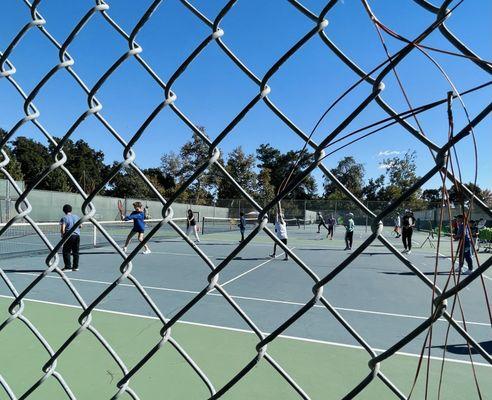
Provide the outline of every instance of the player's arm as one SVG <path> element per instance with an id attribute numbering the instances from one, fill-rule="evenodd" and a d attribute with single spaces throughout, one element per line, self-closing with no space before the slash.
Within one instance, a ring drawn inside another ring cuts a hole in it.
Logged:
<path id="1" fill-rule="evenodd" d="M 60 233 L 62 237 L 65 235 L 66 229 L 66 225 L 65 223 L 61 223 L 60 226 Z"/>

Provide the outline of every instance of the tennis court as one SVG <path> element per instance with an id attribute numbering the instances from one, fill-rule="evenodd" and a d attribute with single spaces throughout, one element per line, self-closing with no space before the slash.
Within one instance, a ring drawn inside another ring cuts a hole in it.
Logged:
<path id="1" fill-rule="evenodd" d="M 324 287 L 323 296 L 350 325 L 378 352 L 389 348 L 427 319 L 430 313 L 432 291 L 390 252 L 376 242 Z M 283 332 L 281 337 L 268 345 L 268 352 L 305 392 L 311 398 L 341 398 L 362 381 L 370 371 L 367 364 L 371 357 L 322 304 L 318 303 Z M 313 281 L 294 261 L 283 261 L 283 252 L 278 250 L 276 259 L 269 258 L 273 241 L 261 232 L 220 274 L 219 283 L 263 333 L 273 332 L 298 311 L 312 298 Z M 172 336 L 193 359 L 218 391 L 257 355 L 258 338 L 220 292 L 212 290 L 188 311 L 172 329 Z M 132 273 L 167 319 L 171 318 L 208 285 L 209 268 L 183 239 L 162 236 L 151 242 L 152 254 L 140 254 L 134 259 Z M 162 339 L 160 332 L 162 324 L 131 282 L 125 278 L 95 309 L 91 325 L 108 341 L 130 369 Z M 85 330 L 60 357 L 56 369 L 63 376 L 78 399 L 109 398 L 114 395 L 115 385 L 123 376 L 121 370 L 89 330 Z M 50 273 L 30 292 L 22 313 L 36 326 L 55 351 L 80 325 L 76 322 L 82 310 L 58 273 Z M 131 387 L 143 398 L 203 398 L 210 394 L 206 385 L 170 343 L 166 342 L 131 381 Z M 47 353 L 25 325 L 15 320 L 2 335 L 3 360 L 11 366 L 5 376 L 15 393 L 24 393 L 43 375 L 39 367 L 48 361 Z M 337 227 L 334 240 L 327 240 L 324 232 L 317 234 L 315 224 L 304 227 L 289 226 L 289 247 L 321 278 L 336 268 L 350 252 L 344 250 L 343 227 Z M 113 266 L 122 259 L 110 246 L 83 249 L 79 271 L 67 273 L 71 282 L 88 304 L 122 275 Z M 451 328 L 448 339 L 442 391 L 443 398 L 472 398 L 476 393 L 471 362 L 465 340 Z M 266 399 L 295 398 L 300 396 L 263 358 L 225 397 L 233 399 L 258 398 Z M 491 349 L 489 316 L 483 300 L 483 288 L 476 280 L 460 293 L 461 305 L 465 313 L 467 330 L 489 354 Z M 424 333 L 381 364 L 381 372 L 403 392 L 408 394 L 414 378 L 424 338 Z M 3 275 L 20 291 L 45 270 L 45 253 L 2 260 Z M 216 266 L 237 247 L 239 231 L 222 228 L 223 232 L 205 234 L 198 245 Z M 430 368 L 431 391 L 437 391 L 448 322 L 441 319 L 434 324 Z M 415 235 L 414 252 L 406 257 L 432 279 L 435 257 L 431 246 L 418 247 L 427 235 L 419 233 Z M 472 349 L 474 367 L 484 399 L 492 392 L 491 366 Z M 366 399 L 391 398 L 391 390 L 376 377 L 360 397 Z M 34 399 L 58 398 L 63 388 L 52 377 L 33 394 Z M 4 321 L 12 296 L 2 279 L 0 294 Z M 436 285 L 443 288 L 449 272 L 450 262 L 442 259 Z M 414 394 L 415 398 L 422 398 L 425 388 L 426 358 Z M 364 227 L 357 227 L 353 251 L 369 235 Z M 392 238 L 389 228 L 386 233 L 391 243 L 400 248 L 400 239 Z M 484 274 L 486 288 L 491 289 L 492 279 Z M 459 310 L 455 310 L 454 317 L 460 322 Z"/>

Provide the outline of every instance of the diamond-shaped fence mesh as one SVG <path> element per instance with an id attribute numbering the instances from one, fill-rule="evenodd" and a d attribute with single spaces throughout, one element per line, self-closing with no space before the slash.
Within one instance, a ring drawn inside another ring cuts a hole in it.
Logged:
<path id="1" fill-rule="evenodd" d="M 138 41 L 139 32 L 153 19 L 153 13 L 166 1 L 156 0 L 149 4 L 136 24 L 128 32 L 111 14 L 110 1 L 97 0 L 77 22 L 67 15 L 64 22 L 72 26 L 65 37 L 57 37 L 50 31 L 50 23 L 39 10 L 42 0 L 24 1 L 18 3 L 28 9 L 31 17 L 0 54 L 0 91 L 9 83 L 22 100 L 25 116 L 16 123 L 1 140 L 2 155 L 0 170 L 17 193 L 13 196 L 17 213 L 0 229 L 0 238 L 17 222 L 28 222 L 50 250 L 44 270 L 20 292 L 1 268 L 0 276 L 10 291 L 13 299 L 8 309 L 10 316 L 0 324 L 0 335 L 13 321 L 20 321 L 29 329 L 33 341 L 39 342 L 46 351 L 48 361 L 39 367 L 43 375 L 24 393 L 14 393 L 6 379 L 0 375 L 1 397 L 12 399 L 28 398 L 51 379 L 55 379 L 70 399 L 78 398 L 57 367 L 60 358 L 84 332 L 90 332 L 122 372 L 123 378 L 114 383 L 114 399 L 124 396 L 139 399 L 139 395 L 132 387 L 132 380 L 163 346 L 170 346 L 193 370 L 207 389 L 211 398 L 220 398 L 248 375 L 259 362 L 267 362 L 302 399 L 311 397 L 269 352 L 269 345 L 317 304 L 321 305 L 367 353 L 370 359 L 365 377 L 353 387 L 347 387 L 345 398 L 350 399 L 363 392 L 373 381 L 378 380 L 388 387 L 396 398 L 407 399 L 407 395 L 383 373 L 382 363 L 428 329 L 440 318 L 444 318 L 465 341 L 491 365 L 492 357 L 453 316 L 447 305 L 447 300 L 454 297 L 475 281 L 479 281 L 492 262 L 492 257 L 481 263 L 472 274 L 462 278 L 456 285 L 440 288 L 382 235 L 382 221 L 402 206 L 407 199 L 436 175 L 455 183 L 478 208 L 492 218 L 492 211 L 456 178 L 448 167 L 449 157 L 454 145 L 466 138 L 491 112 L 492 103 L 475 115 L 440 147 L 409 122 L 410 118 L 436 105 L 449 103 L 458 93 L 435 103 L 399 114 L 383 99 L 384 81 L 404 59 L 425 48 L 419 46 L 429 35 L 439 33 L 469 62 L 488 73 L 492 72 L 491 64 L 474 53 L 450 31 L 445 24 L 457 2 L 448 0 L 437 6 L 422 0 L 416 0 L 414 5 L 436 15 L 435 20 L 415 38 L 403 42 L 401 49 L 372 71 L 365 71 L 332 41 L 326 31 L 331 11 L 338 0 L 327 1 L 319 14 L 312 12 L 298 0 L 278 1 L 278 8 L 292 7 L 311 24 L 311 28 L 261 76 L 256 75 L 227 43 L 227 33 L 220 27 L 234 6 L 244 0 L 227 1 L 213 20 L 205 16 L 191 1 L 181 0 L 180 5 L 210 31 L 166 82 L 147 60 Z M 433 312 L 416 328 L 394 343 L 388 343 L 387 350 L 377 353 L 365 339 L 336 309 L 324 295 L 323 289 L 372 244 L 378 241 L 392 253 L 433 292 Z M 348 125 L 368 107 L 375 104 L 389 116 L 386 122 L 398 124 L 429 149 L 435 162 L 433 167 L 399 197 L 394 199 L 376 214 L 337 179 L 324 162 L 325 148 L 345 132 Z M 347 258 L 325 276 L 319 276 L 292 250 L 279 240 L 267 223 L 276 206 L 312 172 L 317 169 L 351 200 L 351 209 L 370 222 L 370 234 Z M 339 68 L 348 68 L 359 77 L 358 84 L 367 85 L 372 89 L 367 97 L 361 99 L 350 114 L 318 144 L 271 100 L 269 83 L 279 70 L 294 54 L 301 53 L 305 44 L 320 39 L 327 53 L 340 59 Z M 62 269 L 58 253 L 66 239 L 55 242 L 45 236 L 30 213 L 35 204 L 29 204 L 28 195 L 55 170 L 62 170 L 83 198 L 82 216 L 78 224 L 92 223 L 121 257 L 118 278 L 90 302 L 86 301 Z M 234 132 L 235 127 L 261 102 L 271 111 L 271 117 L 279 120 L 308 146 L 313 155 L 307 168 L 297 172 L 271 202 L 262 206 L 229 174 L 220 160 L 219 145 Z M 272 332 L 265 334 L 221 284 L 221 273 L 229 267 L 232 261 L 262 231 L 280 246 L 312 281 L 312 298 Z M 193 243 L 174 220 L 173 203 L 198 178 L 212 167 L 224 179 L 228 179 L 242 196 L 245 203 L 258 212 L 258 225 L 219 263 L 214 263 L 202 248 Z M 205 298 L 210 291 L 218 292 L 257 337 L 254 357 L 241 367 L 226 384 L 218 387 L 193 357 L 173 336 L 174 326 Z M 234 63 L 237 70 L 257 86 L 257 93 L 212 141 L 179 106 L 178 95 L 172 87 L 209 46 L 215 46 Z M 134 260 L 145 244 L 163 226 L 170 226 L 209 267 L 209 274 L 200 291 L 169 319 L 162 313 L 149 293 L 133 274 Z M 166 109 L 170 109 L 182 122 L 183 129 L 195 133 L 209 149 L 208 156 L 170 198 L 164 198 L 136 164 L 137 155 L 133 149 L 141 140 L 150 124 Z M 144 239 L 130 254 L 125 254 L 119 245 L 96 219 L 97 210 L 91 201 L 124 168 L 133 170 L 145 183 L 162 204 L 160 220 Z M 162 324 L 160 341 L 148 345 L 150 350 L 133 365 L 126 365 L 112 344 L 98 329 L 93 320 L 93 312 L 121 283 L 132 284 Z M 163 94 L 161 102 L 150 112 L 142 125 L 128 140 L 111 124 L 111 118 L 104 115 L 103 103 L 98 97 L 99 92 L 122 66 L 133 58 Z M 67 159 L 63 146 L 87 119 L 95 119 L 118 144 L 123 152 L 123 160 L 114 166 L 101 185 L 86 193 L 65 165 Z M 50 344 L 33 322 L 24 315 L 25 301 L 52 272 L 60 276 L 81 310 L 78 320 L 79 326 L 58 345 Z M 70 55 L 70 47 L 98 17 L 103 23 L 128 44 L 128 49 L 90 86 L 77 71 L 77 60 Z M 87 107 L 62 135 L 51 132 L 43 125 L 42 110 L 36 106 L 37 97 L 57 74 L 68 74 L 85 95 Z M 49 167 L 37 175 L 35 184 L 22 188 L 10 175 L 7 168 L 10 162 L 5 146 L 28 123 L 54 147 Z M 59 61 L 28 91 L 16 81 L 17 68 L 11 60 L 27 36 L 36 34 L 45 37 L 58 52 Z M 378 22 L 367 1 L 361 1 L 373 23 Z"/>

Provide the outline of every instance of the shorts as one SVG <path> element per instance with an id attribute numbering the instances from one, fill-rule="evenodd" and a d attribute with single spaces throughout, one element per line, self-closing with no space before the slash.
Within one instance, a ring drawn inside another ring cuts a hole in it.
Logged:
<path id="1" fill-rule="evenodd" d="M 141 234 L 139 233 L 143 234 L 144 232 L 144 230 L 140 230 L 133 228 L 132 231 L 133 233 L 137 233 Z"/>

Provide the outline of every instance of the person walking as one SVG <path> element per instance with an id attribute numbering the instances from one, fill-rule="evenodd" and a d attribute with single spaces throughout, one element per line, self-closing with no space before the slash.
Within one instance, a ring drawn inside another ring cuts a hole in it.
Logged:
<path id="1" fill-rule="evenodd" d="M 62 251 L 64 264 L 64 270 L 78 271 L 79 267 L 80 230 L 80 228 L 77 228 L 70 235 L 63 245 Z M 72 206 L 69 204 L 65 204 L 62 209 L 64 214 L 60 221 L 60 233 L 62 238 L 65 238 L 68 233 L 79 220 L 78 216 L 72 213 Z M 73 258 L 73 263 L 72 265 L 71 255 Z"/>

